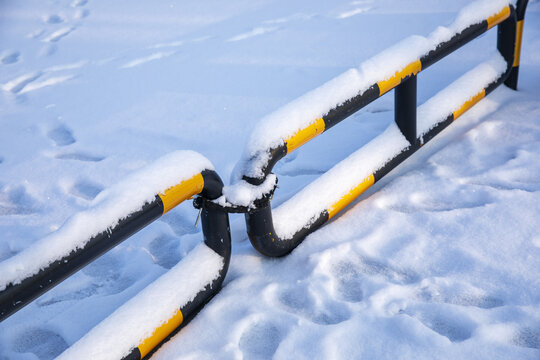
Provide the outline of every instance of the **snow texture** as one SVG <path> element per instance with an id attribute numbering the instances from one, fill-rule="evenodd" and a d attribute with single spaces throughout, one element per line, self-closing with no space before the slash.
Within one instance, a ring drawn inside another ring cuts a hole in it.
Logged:
<path id="1" fill-rule="evenodd" d="M 71 217 L 59 230 L 37 242 L 16 255 L 0 263 L 0 290 L 4 290 L 7 285 L 20 283 L 24 279 L 34 275 L 54 261 L 58 260 L 75 250 L 83 247 L 92 237 L 113 227 L 121 220 L 130 214 L 141 209 L 147 203 L 153 201 L 156 195 L 177 184 L 196 175 L 205 169 L 213 170 L 212 164 L 200 154 L 192 151 L 177 151 L 159 159 L 150 165 L 131 175 L 121 182 L 102 192 L 94 199 L 92 207 Z"/>
<path id="2" fill-rule="evenodd" d="M 316 0 L 144 1 L 28 0 L 2 2 L 0 21 L 0 261 L 7 261 L 56 230 L 73 214 L 94 208 L 98 194 L 160 157 L 178 149 L 192 149 L 207 156 L 223 179 L 228 179 L 259 119 L 317 87 L 366 61 L 398 41 L 416 34 L 430 39 L 432 30 L 444 25 L 440 40 L 456 31 L 454 19 L 476 14 L 462 9 L 473 5 L 470 0 Z M 223 288 L 192 321 L 154 354 L 151 360 L 190 359 L 540 359 L 540 339 L 540 1 L 530 0 L 525 20 L 518 92 L 500 86 L 304 241 L 287 257 L 268 260 L 255 251 L 247 238 L 244 215 L 231 213 L 232 256 Z M 0 360 L 50 360 L 67 350 L 174 266 L 182 263 L 203 237 L 200 227 L 194 227 L 198 211 L 186 201 L 0 323 Z M 339 163 L 393 127 L 393 98 L 390 92 L 279 161 L 273 170 L 280 181 L 271 204 L 278 209 Z M 496 27 L 418 75 L 418 105 L 425 102 L 474 67 L 487 61 L 494 70 L 500 69 L 489 57 L 496 47 Z M 503 2 L 485 0 L 482 4 L 496 12 Z M 43 41 L 65 29 L 74 29 L 55 41 Z M 170 280 L 179 290 L 185 278 Z M 128 344 L 118 331 L 114 341 Z M 346 189 L 338 178 L 332 188 Z M 463 100 L 476 90 L 467 86 Z M 426 128 L 438 120 L 430 117 Z"/>
<path id="3" fill-rule="evenodd" d="M 253 206 L 253 201 L 260 199 L 272 192 L 274 190 L 277 183 L 277 178 L 274 174 L 270 174 L 262 184 L 256 186 L 242 180 L 230 186 L 225 186 L 223 189 L 223 196 L 222 196 L 214 201 L 222 206 L 237 205 L 247 207 Z"/>
<path id="4" fill-rule="evenodd" d="M 219 273 L 224 264 L 222 257 L 217 254 L 203 243 L 199 245 L 193 250 L 178 264 L 147 287 L 95 327 L 91 331 L 58 357 L 58 359 L 87 359 L 95 360 L 120 359 L 129 354 L 130 350 L 139 345 L 145 339 L 152 335 L 154 330 L 171 318 L 178 309 L 194 299 L 197 294 L 219 277 Z"/>

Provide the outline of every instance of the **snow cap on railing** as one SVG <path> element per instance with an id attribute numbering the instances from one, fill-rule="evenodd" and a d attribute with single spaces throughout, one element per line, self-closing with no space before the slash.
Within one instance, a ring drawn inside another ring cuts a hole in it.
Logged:
<path id="1" fill-rule="evenodd" d="M 33 244 L 19 253 L 7 259 L 0 263 L 0 291 L 4 289 L 11 283 L 15 284 L 19 283 L 24 279 L 35 274 L 53 262 L 69 254 L 74 250 L 81 248 L 94 236 L 116 225 L 130 214 L 139 210 L 147 203 L 153 201 L 156 195 L 181 182 L 190 178 L 206 169 L 213 170 L 213 164 L 203 156 L 193 151 L 176 151 L 157 160 L 148 166 L 132 174 L 117 184 L 101 192 L 94 200 L 90 208 L 69 218 L 59 230 Z"/>
<path id="2" fill-rule="evenodd" d="M 224 259 L 203 243 L 201 243 L 176 265 L 111 314 L 73 345 L 61 354 L 57 359 L 82 359 L 95 360 L 120 359 L 128 355 L 131 349 L 139 345 L 144 340 L 151 336 L 155 329 L 162 325 L 173 316 L 176 312 L 190 301 L 208 285 L 218 278 L 224 265 Z"/>

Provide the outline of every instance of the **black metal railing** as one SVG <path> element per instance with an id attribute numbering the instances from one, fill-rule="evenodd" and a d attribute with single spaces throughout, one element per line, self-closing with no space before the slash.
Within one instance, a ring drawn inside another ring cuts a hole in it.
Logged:
<path id="1" fill-rule="evenodd" d="M 207 169 L 155 196 L 152 202 L 147 203 L 139 210 L 127 215 L 111 228 L 105 229 L 87 241 L 83 247 L 74 249 L 67 255 L 54 261 L 41 270 L 17 283 L 10 283 L 4 290 L 0 291 L 0 321 L 5 319 L 82 268 L 155 220 L 185 200 L 199 194 L 195 201 L 202 199 L 212 200 L 222 195 L 223 182 L 215 171 Z M 220 289 L 228 269 L 231 252 L 231 244 L 228 214 L 221 209 L 213 208 L 207 208 L 202 201 L 200 207 L 202 228 L 205 245 L 223 258 L 223 266 L 213 281 L 196 294 L 191 294 L 193 299 L 179 309 L 173 319 L 162 319 L 165 324 L 169 324 L 165 331 L 161 329 L 156 329 L 151 337 L 138 344 L 133 344 L 132 352 L 124 359 L 140 359 L 153 350 L 155 344 L 159 344 L 173 332 L 177 331 L 187 323 Z M 171 328 L 170 323 L 176 324 Z"/>
<path id="2" fill-rule="evenodd" d="M 528 0 L 518 0 L 517 6 L 507 5 L 496 14 L 476 24 L 472 24 L 415 61 L 406 65 L 391 78 L 374 83 L 365 91 L 349 99 L 330 110 L 326 114 L 292 136 L 282 141 L 281 145 L 266 150 L 266 159 L 263 165 L 257 155 L 246 166 L 247 170 L 242 179 L 253 185 L 261 185 L 279 160 L 303 144 L 329 129 L 389 91 L 394 89 L 395 105 L 395 122 L 410 145 L 388 161 L 356 187 L 346 196 L 312 219 L 289 238 L 279 237 L 274 227 L 269 196 L 246 210 L 245 219 L 249 237 L 254 247 L 263 254 L 269 256 L 282 256 L 288 254 L 309 234 L 327 222 L 335 213 L 335 208 L 340 210 L 407 158 L 451 123 L 459 116 L 496 88 L 503 83 L 515 90 L 517 85 L 523 21 Z M 426 133 L 419 137 L 417 133 L 416 110 L 417 74 L 497 25 L 498 25 L 497 48 L 507 64 L 506 71 L 497 79 L 462 105 L 459 109 L 448 114 L 447 118 Z M 254 173 L 263 173 L 259 178 L 248 174 Z M 252 171 L 251 167 L 258 167 L 259 171 Z"/>

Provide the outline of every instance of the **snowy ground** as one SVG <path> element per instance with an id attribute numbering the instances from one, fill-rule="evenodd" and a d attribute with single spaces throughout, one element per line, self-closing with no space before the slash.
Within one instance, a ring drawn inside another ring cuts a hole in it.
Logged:
<path id="1" fill-rule="evenodd" d="M 412 34 L 427 35 L 439 25 L 448 25 L 467 0 L 294 1 L 275 0 L 195 1 L 21 1 L 9 0 L 0 2 L 0 261 L 8 258 L 60 227 L 69 216 L 88 207 L 97 194 L 158 157 L 179 149 L 195 149 L 210 159 L 226 182 L 257 119 Z M 207 358 L 432 358 L 539 359 L 540 347 L 540 2 L 531 0 L 526 17 L 519 93 L 500 87 L 372 189 L 334 221 L 312 235 L 289 256 L 278 260 L 264 258 L 249 245 L 242 216 L 232 215 L 233 257 L 223 291 L 184 329 L 154 355 L 154 359 Z M 185 203 L 0 324 L 0 359 L 52 359 L 186 255 L 201 239 L 200 228 L 193 228 L 197 212 Z M 388 94 L 281 162 L 275 169 L 280 182 L 273 204 L 281 203 L 381 131 L 393 120 L 393 94 Z M 495 30 L 419 75 L 419 104 L 460 75 L 490 57 L 495 47 Z"/>

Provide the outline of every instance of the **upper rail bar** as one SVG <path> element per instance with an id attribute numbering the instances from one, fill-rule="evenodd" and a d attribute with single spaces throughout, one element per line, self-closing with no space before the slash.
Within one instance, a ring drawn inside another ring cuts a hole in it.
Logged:
<path id="1" fill-rule="evenodd" d="M 395 120 L 400 129 L 411 145 L 385 164 L 335 203 L 331 205 L 298 231 L 290 238 L 285 239 L 278 236 L 274 228 L 271 208 L 269 200 L 255 206 L 245 214 L 246 224 L 251 242 L 256 249 L 267 256 L 283 256 L 293 250 L 307 235 L 320 227 L 358 196 L 407 158 L 467 110 L 492 91 L 503 82 L 512 89 L 516 89 L 524 14 L 528 0 L 518 0 L 517 6 L 507 5 L 495 14 L 480 22 L 469 26 L 446 41 L 438 44 L 435 48 L 404 67 L 389 78 L 372 84 L 367 90 L 349 99 L 332 109 L 326 114 L 291 136 L 283 140 L 282 144 L 268 150 L 269 155 L 268 159 L 261 169 L 262 177 L 243 175 L 243 179 L 252 185 L 261 185 L 271 172 L 274 165 L 283 157 L 327 130 L 389 91 L 395 88 Z M 416 75 L 420 72 L 497 25 L 498 25 L 497 47 L 507 64 L 507 68 L 504 74 L 454 111 L 443 121 L 419 138 L 416 132 Z M 258 159 L 252 159 L 255 167 Z"/>

